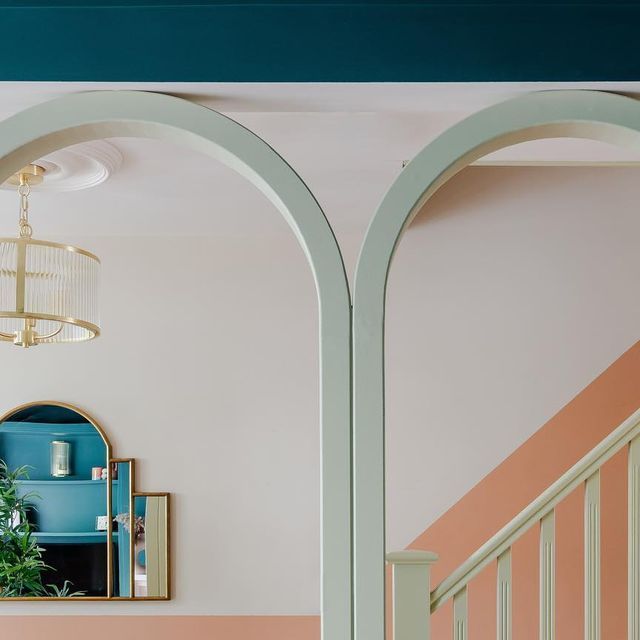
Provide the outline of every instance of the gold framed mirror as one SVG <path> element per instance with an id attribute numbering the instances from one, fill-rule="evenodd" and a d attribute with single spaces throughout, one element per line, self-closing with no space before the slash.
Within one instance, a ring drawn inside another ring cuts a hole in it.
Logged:
<path id="1" fill-rule="evenodd" d="M 39 401 L 18 406 L 0 417 L 0 600 L 170 600 L 170 494 L 138 492 L 135 483 L 135 459 L 115 458 L 105 430 L 86 412 L 73 405 L 55 401 Z"/>

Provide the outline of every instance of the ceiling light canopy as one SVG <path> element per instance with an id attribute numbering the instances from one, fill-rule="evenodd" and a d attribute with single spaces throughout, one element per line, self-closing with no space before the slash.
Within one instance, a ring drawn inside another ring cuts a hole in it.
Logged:
<path id="1" fill-rule="evenodd" d="M 0 238 L 0 339 L 25 348 L 43 343 L 76 342 L 86 341 L 96 337 L 100 334 L 98 297 L 99 289 L 100 262 L 96 255 L 74 246 L 33 239 L 29 216 L 29 197 L 31 186 L 42 182 L 44 169 L 37 165 L 28 165 L 10 180 L 17 186 L 20 201 L 19 234 L 17 238 Z"/>

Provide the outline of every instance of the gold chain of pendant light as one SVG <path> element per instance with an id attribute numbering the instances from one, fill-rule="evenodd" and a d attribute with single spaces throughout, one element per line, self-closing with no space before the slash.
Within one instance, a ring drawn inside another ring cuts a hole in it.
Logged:
<path id="1" fill-rule="evenodd" d="M 19 173 L 19 179 L 18 192 L 20 199 L 19 228 L 19 234 L 21 238 L 31 238 L 32 236 L 33 230 L 29 222 L 29 197 L 31 189 L 28 176 L 24 173 Z"/>
<path id="2" fill-rule="evenodd" d="M 24 170 L 17 174 L 14 179 L 17 183 L 17 189 L 19 197 L 19 238 L 32 239 L 33 229 L 29 221 L 29 196 L 31 192 L 31 180 L 39 182 L 44 171 L 36 165 L 30 165 L 29 172 Z M 15 334 L 0 333 L 0 337 L 12 341 L 16 344 L 27 348 L 38 344 L 45 340 L 51 339 L 62 331 L 63 325 L 59 322 L 59 327 L 49 334 L 40 336 L 36 331 L 36 318 L 26 317 L 23 322 L 23 328 Z"/>

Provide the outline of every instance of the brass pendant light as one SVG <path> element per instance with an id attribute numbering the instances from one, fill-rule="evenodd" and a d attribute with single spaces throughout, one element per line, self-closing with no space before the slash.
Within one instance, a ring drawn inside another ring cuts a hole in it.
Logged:
<path id="1" fill-rule="evenodd" d="M 17 186 L 20 201 L 19 234 L 17 238 L 0 238 L 0 339 L 25 348 L 44 343 L 79 342 L 95 338 L 100 334 L 98 296 L 99 290 L 100 260 L 92 253 L 73 246 L 33 239 L 29 216 L 29 196 L 31 187 L 42 182 L 45 170 L 37 165 L 28 165 L 8 181 Z"/>

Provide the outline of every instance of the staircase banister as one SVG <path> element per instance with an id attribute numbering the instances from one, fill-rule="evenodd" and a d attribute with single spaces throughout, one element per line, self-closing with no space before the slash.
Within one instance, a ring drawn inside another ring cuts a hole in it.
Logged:
<path id="1" fill-rule="evenodd" d="M 510 547 L 519 537 L 551 511 L 569 494 L 640 433 L 640 409 L 635 412 L 541 494 L 446 578 L 431 592 L 431 611 L 433 612 L 468 584 L 478 573 Z"/>

